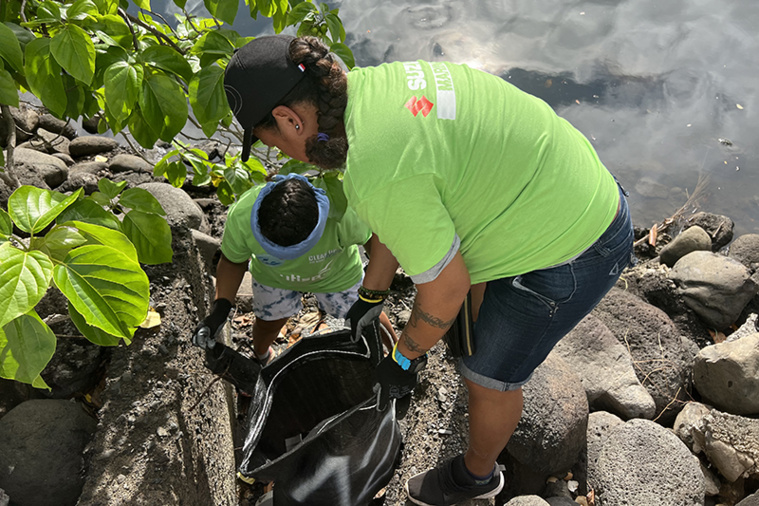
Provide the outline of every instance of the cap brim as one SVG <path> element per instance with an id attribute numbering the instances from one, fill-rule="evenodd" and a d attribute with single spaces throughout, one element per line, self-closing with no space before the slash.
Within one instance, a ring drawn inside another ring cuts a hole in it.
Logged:
<path id="1" fill-rule="evenodd" d="M 258 141 L 258 138 L 252 134 L 252 128 L 244 129 L 244 134 L 242 144 L 242 149 L 241 158 L 243 162 L 247 161 L 249 159 L 251 148 L 254 143 Z"/>

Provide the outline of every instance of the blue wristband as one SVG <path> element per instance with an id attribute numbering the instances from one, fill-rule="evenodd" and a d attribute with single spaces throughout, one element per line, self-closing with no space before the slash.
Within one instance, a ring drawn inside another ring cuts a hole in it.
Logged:
<path id="1" fill-rule="evenodd" d="M 404 356 L 397 348 L 397 342 L 393 349 L 393 359 L 405 372 L 409 369 L 411 364 L 411 360 Z"/>

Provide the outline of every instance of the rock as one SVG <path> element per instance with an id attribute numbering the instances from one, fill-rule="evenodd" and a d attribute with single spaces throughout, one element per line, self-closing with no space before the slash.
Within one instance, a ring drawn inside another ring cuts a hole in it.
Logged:
<path id="1" fill-rule="evenodd" d="M 759 331 L 759 327 L 758 323 L 759 317 L 756 313 L 752 313 L 747 316 L 745 323 L 734 332 L 728 336 L 726 340 L 729 342 L 731 342 L 750 335 L 755 333 Z"/>
<path id="2" fill-rule="evenodd" d="M 550 497 L 545 500 L 549 506 L 578 506 L 578 503 L 569 498 L 560 496 L 556 496 L 554 497 Z"/>
<path id="3" fill-rule="evenodd" d="M 204 263 L 205 270 L 213 275 L 215 272 L 216 265 L 214 261 L 216 258 L 217 254 L 220 250 L 221 240 L 193 229 L 192 228 L 191 233 L 196 246 Z"/>
<path id="4" fill-rule="evenodd" d="M 678 286 L 678 290 L 687 305 L 709 325 L 722 331 L 735 322 L 748 303 L 759 291 L 759 287 L 748 269 L 738 261 L 723 255 L 702 251 L 695 251 L 681 258 L 674 266 L 670 273 L 670 277 Z"/>
<path id="5" fill-rule="evenodd" d="M 630 354 L 603 322 L 596 316 L 591 314 L 584 319 L 567 335 L 561 339 L 552 352 L 560 355 L 577 373 L 580 377 L 587 396 L 589 405 L 592 410 L 607 410 L 626 419 L 635 418 L 653 418 L 656 410 L 656 405 L 653 399 L 637 378 Z"/>
<path id="6" fill-rule="evenodd" d="M 740 415 L 759 415 L 759 345 L 759 331 L 734 341 L 728 341 L 705 347 L 698 354 L 694 365 L 693 376 L 694 385 L 704 400 L 721 410 Z"/>
<path id="7" fill-rule="evenodd" d="M 60 399 L 68 399 L 79 393 L 92 391 L 101 379 L 100 375 L 95 373 L 103 366 L 103 360 L 108 350 L 104 347 L 95 345 L 84 338 L 72 338 L 58 341 L 55 353 L 41 375 L 46 382 L 52 389 L 48 396 Z"/>
<path id="8" fill-rule="evenodd" d="M 19 148 L 14 151 L 14 159 L 19 173 L 24 168 L 29 171 L 39 174 L 50 188 L 56 188 L 66 180 L 68 173 L 68 168 L 64 162 L 53 156 L 30 149 Z"/>
<path id="9" fill-rule="evenodd" d="M 708 468 L 701 462 L 699 461 L 700 466 L 705 480 L 705 492 L 706 496 L 715 496 L 720 494 L 721 483 L 717 475 Z"/>
<path id="10" fill-rule="evenodd" d="M 624 425 L 624 421 L 615 415 L 604 411 L 590 413 L 588 418 L 587 441 L 587 474 L 589 482 L 595 483 L 597 475 L 597 461 L 606 439 L 611 432 L 618 427 Z"/>
<path id="11" fill-rule="evenodd" d="M 78 173 L 86 173 L 98 176 L 105 176 L 107 173 L 107 165 L 105 162 L 93 161 L 87 161 L 85 162 L 80 162 L 76 163 L 69 168 L 69 174 Z"/>
<path id="12" fill-rule="evenodd" d="M 76 129 L 71 121 L 65 121 L 57 118 L 50 114 L 42 114 L 39 118 L 39 127 L 53 133 L 62 135 L 66 138 L 70 140 L 77 137 Z"/>
<path id="13" fill-rule="evenodd" d="M 99 154 L 109 152 L 119 146 L 115 139 L 107 137 L 97 136 L 80 136 L 70 142 L 69 149 L 71 156 L 75 158 Z"/>
<path id="14" fill-rule="evenodd" d="M 736 506 L 759 506 L 759 492 L 757 492 L 745 498 L 738 503 L 737 502 Z"/>
<path id="15" fill-rule="evenodd" d="M 759 420 L 753 419 L 712 410 L 704 419 L 698 436 L 704 439 L 704 451 L 709 461 L 728 481 L 733 482 L 741 478 L 759 477 Z"/>
<path id="16" fill-rule="evenodd" d="M 89 195 L 98 190 L 98 182 L 100 178 L 98 175 L 83 171 L 79 171 L 70 174 L 66 182 L 59 187 L 58 190 L 64 192 L 72 192 L 83 187 L 85 195 Z"/>
<path id="17" fill-rule="evenodd" d="M 680 258 L 693 251 L 711 251 L 712 244 L 710 236 L 701 227 L 693 226 L 682 232 L 660 250 L 659 254 L 661 262 L 671 268 Z"/>
<path id="18" fill-rule="evenodd" d="M 78 403 L 62 400 L 30 400 L 19 405 L 0 420 L 0 485 L 18 506 L 64 506 L 75 505 L 82 489 L 83 453 L 86 444 L 95 430 L 96 421 L 86 413 Z"/>
<path id="19" fill-rule="evenodd" d="M 209 226 L 200 206 L 184 191 L 169 184 L 155 182 L 157 183 L 146 183 L 138 186 L 148 191 L 158 200 L 166 213 L 167 221 L 172 228 L 181 227 L 186 227 L 208 234 L 209 230 Z"/>
<path id="20" fill-rule="evenodd" d="M 60 153 L 69 155 L 69 150 L 70 140 L 59 133 L 54 133 L 46 130 L 40 127 L 36 132 L 37 140 L 29 141 L 33 144 L 40 143 L 44 146 L 38 150 L 51 154 Z"/>
<path id="21" fill-rule="evenodd" d="M 759 267 L 759 234 L 747 234 L 739 236 L 730 246 L 729 251 L 729 257 L 734 259 L 740 262 L 748 268 L 755 270 Z"/>
<path id="22" fill-rule="evenodd" d="M 16 147 L 27 140 L 32 137 L 39 124 L 39 116 L 35 110 L 21 103 L 20 108 L 10 107 L 11 115 L 13 118 L 16 128 Z M 4 122 L 0 122 L 0 146 L 6 148 L 6 142 L 8 133 Z"/>
<path id="23" fill-rule="evenodd" d="M 615 336 L 631 353 L 637 376 L 656 403 L 656 415 L 661 423 L 668 424 L 673 421 L 682 404 L 688 399 L 690 364 L 693 359 L 691 348 L 685 345 L 678 330 L 667 315 L 661 310 L 618 288 L 612 288 L 592 312 L 610 329 Z"/>
<path id="24" fill-rule="evenodd" d="M 71 156 L 67 154 L 63 153 L 54 153 L 51 155 L 61 160 L 69 167 L 75 164 L 75 162 Z"/>
<path id="25" fill-rule="evenodd" d="M 580 379 L 558 355 L 550 355 L 535 371 L 531 379 L 523 388 L 524 398 L 524 407 L 522 417 L 511 439 L 506 447 L 506 451 L 519 462 L 533 470 L 547 474 L 566 473 L 577 460 L 586 443 L 588 408 L 587 399 Z"/>
<path id="26" fill-rule="evenodd" d="M 153 170 L 153 166 L 142 158 L 141 157 L 127 154 L 117 154 L 110 162 L 108 168 L 113 173 L 117 173 L 129 171 L 136 172 L 140 172 L 152 174 Z"/>
<path id="27" fill-rule="evenodd" d="M 704 418 L 709 414 L 712 408 L 701 403 L 692 401 L 687 403 L 677 416 L 674 423 L 673 428 L 674 433 L 683 441 L 695 455 L 703 451 L 703 437 L 701 430 Z"/>
<path id="28" fill-rule="evenodd" d="M 514 498 L 508 501 L 504 506 L 551 506 L 548 502 L 539 496 L 535 495 L 522 495 Z"/>
<path id="29" fill-rule="evenodd" d="M 3 489 L 0 489 L 0 506 L 7 506 L 9 505 L 10 499 Z"/>
<path id="30" fill-rule="evenodd" d="M 598 457 L 596 483 L 596 498 L 600 506 L 633 505 L 681 506 L 700 506 L 704 504 L 705 480 L 698 460 L 672 432 L 652 421 L 639 419 L 629 421 L 613 430 L 608 436 Z"/>
<path id="31" fill-rule="evenodd" d="M 731 242 L 733 237 L 734 223 L 729 217 L 705 212 L 699 212 L 688 219 L 688 223 L 693 226 L 699 226 L 709 234 L 712 239 L 712 251 L 717 251 Z"/>
<path id="32" fill-rule="evenodd" d="M 83 118 L 82 123 L 82 128 L 87 132 L 94 135 L 98 133 L 98 127 L 100 120 L 100 116 L 94 116 L 91 118 L 86 118 L 88 119 Z"/>

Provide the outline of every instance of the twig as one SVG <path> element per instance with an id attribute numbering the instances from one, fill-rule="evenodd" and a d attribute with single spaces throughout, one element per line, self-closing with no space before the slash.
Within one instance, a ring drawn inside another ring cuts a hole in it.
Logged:
<path id="1" fill-rule="evenodd" d="M 138 54 L 140 49 L 139 46 L 139 42 L 133 26 L 131 21 L 129 17 L 123 8 L 119 7 L 118 12 L 125 21 L 132 35 L 133 39 L 133 43 L 135 50 Z"/>
<path id="2" fill-rule="evenodd" d="M 708 175 L 699 174 L 697 183 L 692 195 L 689 195 L 687 201 L 670 217 L 655 225 L 651 228 L 656 228 L 657 232 L 661 232 L 680 219 L 689 207 L 694 205 L 697 206 L 697 201 L 701 198 L 703 193 L 708 185 L 710 176 Z M 638 246 L 648 240 L 649 236 L 647 235 L 635 241 L 634 246 Z"/>
<path id="3" fill-rule="evenodd" d="M 162 40 L 172 47 L 181 54 L 183 55 L 186 53 L 178 46 L 167 36 L 149 25 L 138 18 L 128 14 L 128 17 L 131 21 L 144 28 L 153 34 L 153 35 Z"/>
<path id="4" fill-rule="evenodd" d="M 1 105 L 0 110 L 8 132 L 6 139 L 7 150 L 5 160 L 5 171 L 0 173 L 0 177 L 8 187 L 15 190 L 20 187 L 20 183 L 15 173 L 14 164 L 14 149 L 16 141 L 16 130 L 15 123 L 11 114 L 10 107 L 6 105 Z"/>
<path id="5" fill-rule="evenodd" d="M 141 158 L 146 162 L 152 166 L 155 164 L 149 160 L 137 149 L 135 147 L 132 143 L 128 135 L 125 134 L 123 130 L 119 132 L 125 140 L 130 147 L 130 148 L 135 155 L 140 157 Z"/>
<path id="6" fill-rule="evenodd" d="M 193 405 L 189 410 L 191 413 L 198 406 L 201 401 L 205 396 L 213 385 L 221 379 L 220 375 L 214 378 L 207 386 Z"/>

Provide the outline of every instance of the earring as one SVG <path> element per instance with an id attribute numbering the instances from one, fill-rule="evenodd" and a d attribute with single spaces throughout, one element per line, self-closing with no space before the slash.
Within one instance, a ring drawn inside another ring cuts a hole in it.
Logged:
<path id="1" fill-rule="evenodd" d="M 295 127 L 296 130 L 299 130 L 300 129 L 300 125 L 296 124 Z"/>

